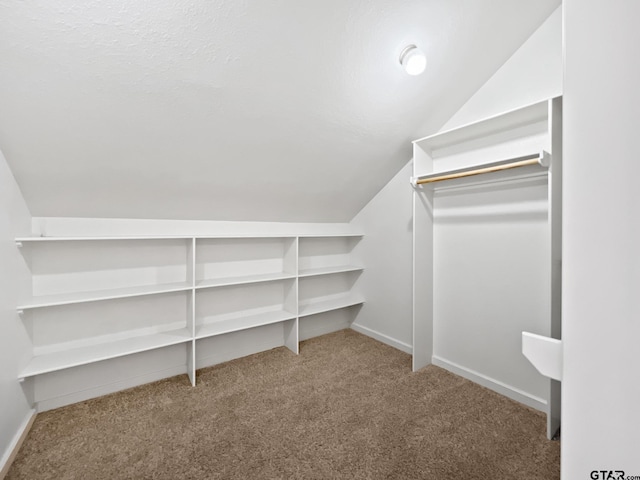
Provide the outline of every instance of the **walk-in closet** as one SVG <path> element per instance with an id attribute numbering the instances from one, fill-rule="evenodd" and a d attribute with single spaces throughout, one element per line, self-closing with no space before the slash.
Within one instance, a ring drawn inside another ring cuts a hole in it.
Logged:
<path id="1" fill-rule="evenodd" d="M 640 358 L 636 344 L 640 335 L 640 229 L 636 132 L 640 121 L 639 2 L 631 0 L 425 0 L 257 1 L 191 0 L 59 2 L 0 0 L 0 480 L 79 479 L 413 479 L 640 480 Z"/>

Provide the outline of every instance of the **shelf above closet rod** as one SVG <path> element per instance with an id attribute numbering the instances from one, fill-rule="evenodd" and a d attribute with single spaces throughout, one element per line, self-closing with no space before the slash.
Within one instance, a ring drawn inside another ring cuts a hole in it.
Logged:
<path id="1" fill-rule="evenodd" d="M 414 187 L 425 184 L 477 175 L 502 171 L 510 169 L 533 165 L 537 165 L 548 168 L 550 157 L 548 153 L 543 151 L 542 153 L 529 155 L 476 166 L 424 175 L 411 178 L 411 183 Z"/>

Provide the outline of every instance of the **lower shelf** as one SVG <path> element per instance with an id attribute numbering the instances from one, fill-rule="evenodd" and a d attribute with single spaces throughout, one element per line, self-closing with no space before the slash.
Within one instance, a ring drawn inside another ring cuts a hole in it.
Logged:
<path id="1" fill-rule="evenodd" d="M 180 328 L 158 333 L 132 336 L 127 338 L 92 344 L 86 343 L 59 351 L 35 355 L 19 376 L 20 381 L 27 378 L 124 356 L 189 342 L 193 340 L 206 338 L 297 319 L 296 314 L 285 310 L 275 310 L 232 318 L 217 319 L 213 317 L 203 319 L 202 323 L 198 326 L 194 337 L 188 328 Z M 364 298 L 353 294 L 344 294 L 304 302 L 299 305 L 299 317 L 307 316 L 357 305 L 364 303 Z"/>
<path id="2" fill-rule="evenodd" d="M 353 294 L 345 294 L 347 295 L 342 295 L 330 297 L 325 297 L 321 299 L 308 301 L 299 305 L 299 316 L 301 317 L 335 310 L 364 303 L 364 300 L 361 296 Z"/>
<path id="3" fill-rule="evenodd" d="M 213 336 L 244 330 L 252 328 L 295 319 L 295 314 L 284 310 L 278 310 L 256 314 L 235 318 L 221 320 L 205 319 L 202 325 L 197 328 L 196 335 L 196 339 L 200 339 Z"/>
<path id="4" fill-rule="evenodd" d="M 35 356 L 21 373 L 19 379 L 25 378 L 110 359 L 191 341 L 192 337 L 190 332 L 185 328 L 148 335 L 138 336 L 111 342 L 83 346 L 62 351 Z"/>

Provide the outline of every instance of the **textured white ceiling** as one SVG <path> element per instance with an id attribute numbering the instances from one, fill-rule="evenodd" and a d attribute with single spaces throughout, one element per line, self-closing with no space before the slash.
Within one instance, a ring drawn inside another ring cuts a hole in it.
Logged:
<path id="1" fill-rule="evenodd" d="M 0 0 L 0 148 L 5 154 L 34 216 L 63 216 L 320 222 L 350 220 L 411 156 L 410 140 L 437 128 L 460 107 L 557 7 L 561 0 L 232 0 L 44 1 Z M 408 43 L 418 44 L 428 55 L 427 73 L 414 78 L 404 73 L 396 58 Z"/>

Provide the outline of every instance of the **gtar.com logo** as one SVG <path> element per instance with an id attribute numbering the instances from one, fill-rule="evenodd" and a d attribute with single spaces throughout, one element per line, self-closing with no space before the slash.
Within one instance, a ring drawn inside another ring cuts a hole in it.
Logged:
<path id="1" fill-rule="evenodd" d="M 593 480 L 625 480 L 625 472 L 616 470 L 595 470 L 591 472 L 590 478 Z"/>

